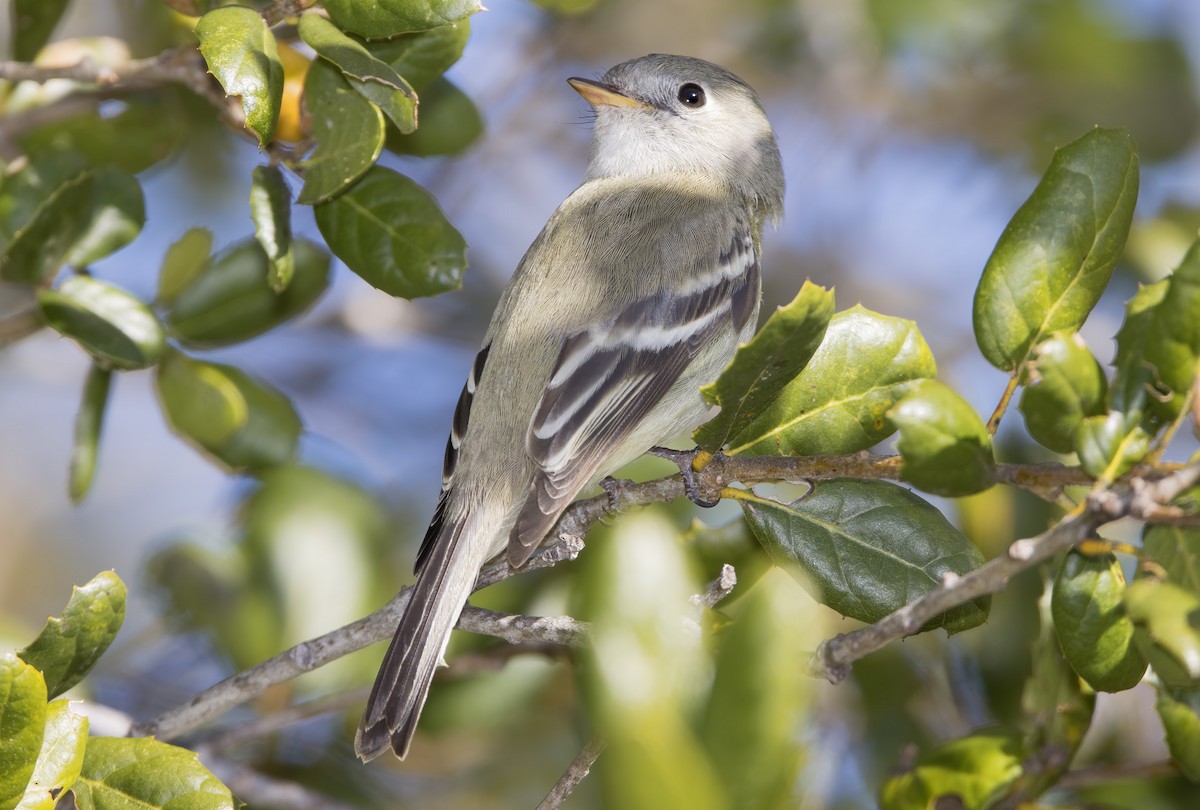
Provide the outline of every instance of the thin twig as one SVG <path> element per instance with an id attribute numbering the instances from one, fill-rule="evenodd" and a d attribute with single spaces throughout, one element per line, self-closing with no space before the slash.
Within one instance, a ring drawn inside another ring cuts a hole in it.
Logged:
<path id="1" fill-rule="evenodd" d="M 556 810 L 561 807 L 567 798 L 589 773 L 593 765 L 607 745 L 599 737 L 593 737 L 583 748 L 543 800 L 537 805 L 537 810 Z"/>
<path id="2" fill-rule="evenodd" d="M 276 711 L 204 739 L 200 744 L 206 751 L 223 752 L 269 736 L 290 725 L 315 717 L 362 704 L 369 696 L 369 687 L 364 687 L 317 698 Z"/>
<path id="3" fill-rule="evenodd" d="M 692 604 L 704 608 L 713 609 L 733 591 L 737 584 L 737 578 L 736 571 L 731 564 L 723 564 L 717 578 L 710 582 L 703 594 L 696 594 L 691 597 Z"/>

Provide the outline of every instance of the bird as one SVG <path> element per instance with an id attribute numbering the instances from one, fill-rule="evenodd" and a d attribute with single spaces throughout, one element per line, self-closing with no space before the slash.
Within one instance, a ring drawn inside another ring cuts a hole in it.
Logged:
<path id="1" fill-rule="evenodd" d="M 499 301 L 455 409 L 444 458 L 441 491 L 415 563 L 416 582 L 380 668 L 355 738 L 356 753 L 366 763 L 390 748 L 401 760 L 407 754 L 437 666 L 482 565 L 502 553 L 513 568 L 525 564 L 573 499 L 645 452 L 699 426 L 711 410 L 698 389 L 714 380 L 756 328 L 761 295 L 760 261 L 763 224 L 782 217 L 784 182 L 778 143 L 758 95 L 745 81 L 721 66 L 693 57 L 652 53 L 611 67 L 599 80 L 575 77 L 566 80 L 594 109 L 593 139 L 584 181 L 556 210 L 523 257 Z"/>

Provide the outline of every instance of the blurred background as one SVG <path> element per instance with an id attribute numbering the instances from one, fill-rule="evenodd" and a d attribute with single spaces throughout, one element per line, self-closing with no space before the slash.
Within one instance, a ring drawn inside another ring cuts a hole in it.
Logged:
<path id="1" fill-rule="evenodd" d="M 1004 389 L 1005 376 L 982 361 L 970 328 L 973 288 L 998 235 L 1059 147 L 1096 125 L 1128 128 L 1140 147 L 1143 181 L 1132 236 L 1117 276 L 1083 333 L 1103 362 L 1136 284 L 1168 274 L 1196 235 L 1200 217 L 1200 5 L 1192 0 L 654 0 L 509 0 L 473 17 L 465 56 L 447 75 L 474 105 L 446 114 L 462 149 L 451 156 L 383 158 L 430 190 L 471 246 L 463 291 L 413 302 L 391 299 L 339 267 L 331 292 L 307 315 L 254 341 L 211 354 L 262 377 L 292 398 L 305 422 L 300 468 L 277 472 L 263 485 L 230 477 L 167 431 L 147 372 L 120 374 L 107 417 L 96 486 L 85 503 L 73 508 L 65 495 L 72 425 L 88 360 L 76 345 L 45 331 L 0 350 L 0 627 L 14 639 L 26 638 L 65 603 L 72 585 L 113 567 L 131 587 L 126 629 L 90 681 L 94 696 L 143 718 L 177 703 L 225 674 L 370 611 L 404 583 L 439 486 L 441 456 L 452 408 L 499 292 L 539 228 L 583 175 L 590 135 L 585 103 L 563 82 L 569 76 L 596 77 L 613 64 L 651 51 L 690 54 L 726 65 L 759 90 L 778 135 L 788 183 L 785 221 L 765 238 L 765 311 L 790 299 L 806 278 L 836 289 L 839 310 L 855 304 L 916 321 L 938 360 L 940 375 L 987 417 Z M 498 672 L 463 676 L 434 691 L 423 734 L 406 766 L 377 768 L 354 789 L 342 784 L 354 766 L 345 735 L 357 712 L 311 721 L 266 744 L 273 769 L 371 801 L 420 797 L 422 807 L 532 807 L 586 739 L 570 667 L 524 656 Z M 1033 573 L 996 600 L 986 638 L 915 638 L 861 662 L 852 681 L 836 688 L 817 684 L 805 807 L 870 806 L 881 778 L 915 746 L 925 746 L 1015 713 L 1028 667 L 1038 578 Z M 187 139 L 187 129 L 205 127 L 183 107 L 180 150 L 142 175 L 149 221 L 134 244 L 93 267 L 95 274 L 150 299 L 163 253 L 189 226 L 208 226 L 222 246 L 251 234 L 247 195 L 257 149 L 236 135 Z M 75 2 L 55 38 L 109 34 L 129 40 L 140 57 L 187 39 L 157 2 Z M 1141 688 L 1102 699 L 1082 759 L 1163 759 L 1151 693 Z M 1042 525 L 1046 512 L 1002 490 L 943 506 L 989 557 Z M 568 611 L 575 570 L 508 582 L 483 603 L 535 612 Z M 382 651 L 373 649 L 289 687 L 302 695 L 366 683 Z M 1013 410 L 998 437 L 1004 460 L 1040 460 Z M 296 230 L 315 235 L 310 209 L 295 207 Z M 735 518 L 735 510 L 704 513 L 710 527 Z M 1141 787 L 1142 807 L 1174 805 Z M 578 806 L 599 802 L 595 786 L 585 784 Z M 677 505 L 666 516 L 684 526 L 692 513 Z M 828 635 L 852 624 L 824 614 Z M 1180 459 L 1196 449 L 1190 437 L 1171 450 Z M 21 304 L 0 288 L 0 313 Z M 8 24 L 7 0 L 0 0 L 0 27 Z M 722 554 L 719 536 L 701 556 Z M 930 650 L 946 666 L 927 671 Z M 221 614 L 197 619 L 199 604 Z"/>

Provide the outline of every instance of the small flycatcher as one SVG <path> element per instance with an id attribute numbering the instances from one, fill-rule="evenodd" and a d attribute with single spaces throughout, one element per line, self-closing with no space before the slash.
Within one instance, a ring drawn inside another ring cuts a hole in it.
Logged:
<path id="1" fill-rule="evenodd" d="M 444 460 L 442 490 L 416 562 L 417 583 L 377 677 L 355 740 L 357 753 L 366 762 L 390 747 L 402 759 L 409 747 L 436 668 L 482 564 L 504 550 L 513 567 L 525 563 L 578 493 L 653 447 L 695 429 L 709 410 L 698 389 L 715 379 L 755 329 L 760 299 L 760 239 L 763 221 L 781 216 L 784 181 L 776 139 L 757 95 L 743 80 L 717 65 L 683 56 L 651 55 L 616 65 L 599 81 L 571 77 L 567 82 L 595 108 L 594 138 L 585 182 L 561 204 L 529 249 L 500 300 L 456 408 Z"/>

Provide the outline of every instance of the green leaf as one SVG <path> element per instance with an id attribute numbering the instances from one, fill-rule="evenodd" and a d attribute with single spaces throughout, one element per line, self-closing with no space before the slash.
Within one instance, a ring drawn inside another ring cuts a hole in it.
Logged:
<path id="1" fill-rule="evenodd" d="M 278 120 L 283 90 L 284 75 L 275 38 L 262 17 L 251 8 L 227 6 L 210 11 L 200 18 L 195 29 L 200 49 L 211 72 L 218 80 L 228 95 L 240 97 L 247 126 L 257 134 L 260 146 L 265 146 L 273 137 Z"/>
<path id="2" fill-rule="evenodd" d="M 93 170 L 91 213 L 87 226 L 79 236 L 65 258 L 67 264 L 77 267 L 83 267 L 113 253 L 133 241 L 144 226 L 146 217 L 142 190 L 137 180 L 131 175 L 115 167 L 103 166 Z"/>
<path id="3" fill-rule="evenodd" d="M 301 38 L 321 56 L 340 69 L 352 88 L 377 105 L 393 122 L 401 132 L 408 133 L 416 129 L 417 105 L 416 93 L 406 80 L 387 63 L 377 58 L 360 42 L 345 34 L 321 15 L 310 13 L 301 16 L 297 31 Z"/>
<path id="4" fill-rule="evenodd" d="M 936 363 L 914 322 L 880 315 L 858 305 L 831 318 L 823 343 L 804 368 L 763 413 L 729 442 L 728 455 L 805 455 L 850 453 L 875 445 L 893 432 L 885 415 L 911 389 L 913 381 L 936 376 Z"/>
<path id="5" fill-rule="evenodd" d="M 1148 578 L 1137 580 L 1126 589 L 1124 599 L 1125 608 L 1132 621 L 1145 629 L 1149 638 L 1157 649 L 1167 654 L 1193 681 L 1200 680 L 1200 596 L 1172 583 L 1160 582 Z M 1160 676 L 1165 675 L 1152 659 L 1152 663 Z"/>
<path id="6" fill-rule="evenodd" d="M 793 800 L 803 754 L 803 743 L 796 731 L 808 711 L 813 695 L 812 680 L 806 677 L 805 647 L 811 650 L 820 639 L 804 637 L 803 628 L 815 629 L 821 625 L 810 600 L 804 599 L 794 583 L 777 570 L 767 576 L 739 601 L 735 620 L 720 633 L 712 695 L 703 720 L 702 739 L 723 784 L 734 801 L 732 807 L 751 808 L 787 807 Z M 739 575 L 738 591 L 743 588 Z"/>
<path id="7" fill-rule="evenodd" d="M 834 311 L 834 293 L 807 281 L 791 303 L 776 310 L 752 339 L 739 348 L 731 363 L 714 383 L 702 388 L 701 392 L 709 403 L 721 407 L 719 414 L 696 431 L 693 436 L 698 445 L 713 453 L 723 447 L 730 437 L 742 431 L 770 405 L 805 366 L 820 346 Z"/>
<path id="8" fill-rule="evenodd" d="M 647 510 L 619 523 L 590 565 L 584 585 L 585 612 L 592 623 L 587 667 L 583 667 L 584 693 L 591 719 L 608 745 L 603 757 L 607 767 L 601 775 L 602 806 L 646 810 L 668 807 L 713 810 L 727 806 L 720 783 L 690 724 L 697 684 L 706 677 L 705 657 L 694 636 L 686 631 L 684 616 L 689 597 L 699 587 L 688 567 L 673 526 L 660 515 Z"/>
<path id="9" fill-rule="evenodd" d="M 1095 709 L 1096 698 L 1094 693 L 1084 691 L 1079 677 L 1062 654 L 1053 618 L 1052 597 L 1058 592 L 1046 590 L 1037 601 L 1039 629 L 1032 651 L 1032 670 L 1023 687 L 1021 698 L 1022 722 L 1026 732 L 1025 749 L 1041 765 L 1026 772 L 1016 790 L 1026 796 L 1037 796 L 1055 784 L 1070 765 L 1090 726 Z"/>
<path id="10" fill-rule="evenodd" d="M 385 123 L 380 109 L 354 90 L 336 68 L 318 59 L 310 66 L 305 80 L 304 103 L 312 119 L 311 130 L 317 145 L 313 153 L 302 164 L 305 181 L 297 200 L 302 204 L 315 204 L 329 200 L 343 191 L 370 169 L 382 151 L 385 138 Z"/>
<path id="11" fill-rule="evenodd" d="M 141 739 L 98 737 L 89 740 L 80 777 L 75 786 L 78 805 L 83 810 L 94 808 L 106 810 L 148 810 L 155 807 L 164 810 L 233 810 L 237 805 L 229 790 L 201 764 L 197 753 L 148 738 Z"/>
<path id="12" fill-rule="evenodd" d="M 161 267 L 158 283 L 157 300 L 164 305 L 171 305 L 182 291 L 191 285 L 200 274 L 207 268 L 214 238 L 211 232 L 203 228 L 192 228 L 168 248 Z"/>
<path id="13" fill-rule="evenodd" d="M 12 24 L 11 45 L 14 58 L 18 61 L 31 62 L 49 40 L 55 28 L 69 4 L 70 0 L 14 0 L 10 10 Z"/>
<path id="14" fill-rule="evenodd" d="M 73 786 L 81 771 L 88 737 L 88 718 L 69 711 L 69 700 L 61 699 L 49 703 L 40 751 L 24 795 L 15 810 L 55 810 L 58 797 Z"/>
<path id="15" fill-rule="evenodd" d="M 421 100 L 420 128 L 408 135 L 389 130 L 385 145 L 393 153 L 428 157 L 457 154 L 463 152 L 476 141 L 483 132 L 484 122 L 473 101 L 454 84 L 443 77 L 434 80 L 422 93 Z"/>
<path id="16" fill-rule="evenodd" d="M 93 356 L 98 364 L 124 369 L 143 369 L 157 362 L 165 347 L 165 334 L 158 319 L 148 306 L 128 293 L 90 276 L 76 275 L 67 279 L 57 290 L 45 289 L 38 293 L 38 306 L 42 317 L 54 330 L 75 341 Z"/>
<path id="17" fill-rule="evenodd" d="M 0 654 L 0 747 L 0 810 L 12 810 L 20 801 L 32 776 L 43 739 L 48 712 L 46 685 L 39 671 L 8 652 Z"/>
<path id="18" fill-rule="evenodd" d="M 1156 708 L 1163 723 L 1168 750 L 1183 774 L 1193 782 L 1200 782 L 1200 689 L 1182 690 L 1175 692 L 1159 687 Z"/>
<path id="19" fill-rule="evenodd" d="M 344 194 L 315 208 L 317 225 L 332 250 L 354 272 L 372 285 L 392 295 L 408 298 L 432 295 L 459 288 L 466 263 L 464 240 L 443 215 L 432 196 L 409 178 L 382 167 L 375 167 L 358 183 Z"/>
<path id="20" fill-rule="evenodd" d="M 934 507 L 906 489 L 886 482 L 850 479 L 819 482 L 807 495 L 788 505 L 749 494 L 739 499 L 754 534 L 775 562 L 789 571 L 798 566 L 819 588 L 818 600 L 844 615 L 866 622 L 876 621 L 938 587 L 945 574 L 964 574 L 984 563 L 981 553 Z M 930 620 L 920 631 L 943 627 L 951 634 L 977 626 L 986 620 L 990 601 L 983 596 Z M 808 578 L 799 579 L 808 588 Z"/>
<path id="21" fill-rule="evenodd" d="M 1081 468 L 1099 481 L 1110 482 L 1114 481 L 1142 460 L 1150 450 L 1152 436 L 1136 423 L 1131 425 L 1124 414 L 1113 411 L 1104 416 L 1087 417 L 1081 423 L 1076 433 L 1075 444 Z"/>
<path id="22" fill-rule="evenodd" d="M 902 457 L 901 479 L 933 494 L 955 497 L 978 493 L 992 486 L 995 464 L 990 436 L 983 422 L 971 406 L 949 387 L 934 380 L 920 380 L 888 413 L 888 419 L 899 431 L 897 447 Z"/>
<path id="23" fill-rule="evenodd" d="M 255 235 L 269 262 L 268 284 L 274 292 L 280 293 L 290 284 L 295 271 L 295 257 L 293 251 L 290 215 L 291 211 L 291 195 L 281 171 L 277 166 L 260 166 L 254 168 L 250 195 L 251 217 L 255 227 Z"/>
<path id="24" fill-rule="evenodd" d="M 1170 281 L 1165 279 L 1155 284 L 1140 286 L 1135 296 L 1126 304 L 1125 319 L 1116 337 L 1117 350 L 1114 362 L 1116 370 L 1114 381 L 1109 393 L 1110 410 L 1124 414 L 1123 422 L 1131 427 L 1141 420 L 1150 396 L 1163 396 L 1166 392 L 1159 391 L 1152 370 L 1145 361 L 1146 347 L 1152 333 L 1158 306 L 1166 296 Z M 1152 420 L 1148 426 L 1152 431 L 1156 428 Z"/>
<path id="25" fill-rule="evenodd" d="M 181 88 L 163 88 L 157 92 L 141 94 L 123 101 L 125 108 L 114 114 L 110 106 L 118 102 L 106 102 L 103 114 L 92 108 L 64 120 L 59 120 L 22 134 L 19 143 L 25 152 L 34 157 L 69 151 L 79 153 L 93 166 L 112 166 L 132 174 L 140 173 L 170 156 L 183 146 L 189 134 L 189 102 L 181 95 L 187 92 Z"/>
<path id="26" fill-rule="evenodd" d="M 1096 691 L 1115 692 L 1131 688 L 1140 682 L 1148 664 L 1134 643 L 1134 623 L 1126 613 L 1123 602 L 1125 579 L 1116 557 L 1111 554 L 1088 556 L 1072 549 L 1061 566 L 1054 586 L 1051 607 L 1054 627 L 1064 656 L 1074 670 Z"/>
<path id="27" fill-rule="evenodd" d="M 1169 580 L 1200 597 L 1200 529 L 1159 524 L 1147 526 L 1143 535 L 1143 554 L 1146 559 L 1156 564 L 1166 573 Z"/>
<path id="28" fill-rule="evenodd" d="M 439 77 L 460 58 L 470 33 L 470 18 L 464 18 L 458 22 L 416 33 L 406 34 L 385 40 L 369 42 L 366 47 L 377 58 L 387 63 L 417 91 L 421 91 Z"/>
<path id="29" fill-rule="evenodd" d="M 43 673 L 49 697 L 57 697 L 80 681 L 114 640 L 123 623 L 126 601 L 126 586 L 114 572 L 106 571 L 98 574 L 83 586 L 74 587 L 70 598 L 61 615 L 49 618 L 38 637 L 18 654 L 23 660 Z"/>
<path id="30" fill-rule="evenodd" d="M 1022 775 L 1022 752 L 1018 734 L 1002 730 L 992 730 L 975 734 L 949 742 L 922 756 L 914 769 L 889 779 L 884 785 L 881 798 L 883 810 L 908 810 L 940 807 L 939 797 L 954 798 L 953 806 L 971 810 L 982 810 L 1004 795 L 1012 784 Z"/>
<path id="31" fill-rule="evenodd" d="M 1019 409 L 1024 417 L 1026 427 L 1032 437 L 1044 446 L 1059 453 L 1074 452 L 1076 434 L 1084 418 L 1104 414 L 1107 382 L 1103 369 L 1077 333 L 1057 333 L 1048 339 L 1037 344 L 1029 368 L 1030 382 L 1024 390 L 1019 403 Z"/>
<path id="32" fill-rule="evenodd" d="M 323 4 L 335 25 L 342 29 L 371 38 L 387 38 L 399 34 L 430 29 L 456 22 L 484 8 L 478 0 L 325 0 Z"/>
<path id="33" fill-rule="evenodd" d="M 24 225 L 12 231 L 12 237 L 0 258 L 0 279 L 28 284 L 43 284 L 52 278 L 63 264 L 78 238 L 89 228 L 92 210 L 94 173 L 82 171 L 69 178 L 47 195 Z"/>
<path id="34" fill-rule="evenodd" d="M 324 292 L 328 285 L 330 257 L 322 248 L 306 240 L 298 240 L 292 245 L 294 278 L 283 292 L 273 290 L 271 284 L 272 266 L 258 241 L 246 240 L 233 246 L 214 259 L 184 287 L 177 292 L 166 313 L 167 324 L 172 334 L 187 345 L 202 347 L 225 345 L 246 340 L 270 330 L 308 309 Z"/>
<path id="35" fill-rule="evenodd" d="M 110 369 L 93 364 L 86 378 L 80 408 L 75 421 L 73 450 L 70 463 L 68 491 L 73 503 L 78 504 L 87 496 L 93 481 L 97 463 L 98 449 L 111 385 L 112 373 Z"/>
<path id="36" fill-rule="evenodd" d="M 1095 129 L 1057 151 L 1038 186 L 1009 222 L 987 262 L 974 299 L 974 325 L 977 341 L 986 359 L 1001 370 L 1017 373 L 1031 347 L 1055 331 L 1077 331 L 1105 289 L 1126 240 L 1138 191 L 1138 161 L 1134 142 L 1125 130 Z"/>
<path id="37" fill-rule="evenodd" d="M 255 472 L 281 464 L 293 458 L 301 428 L 299 418 L 287 397 L 231 366 L 194 360 L 178 352 L 168 350 L 158 367 L 156 378 L 157 391 L 170 427 L 176 433 L 232 470 Z"/>
<path id="38" fill-rule="evenodd" d="M 1183 409 L 1187 395 L 1200 368 L 1198 361 L 1200 355 L 1200 243 L 1198 239 L 1191 247 L 1178 267 L 1171 276 L 1163 299 L 1154 309 L 1144 344 L 1144 361 L 1153 370 L 1156 387 L 1163 395 L 1149 398 L 1148 409 L 1165 423 L 1174 420 Z"/>

